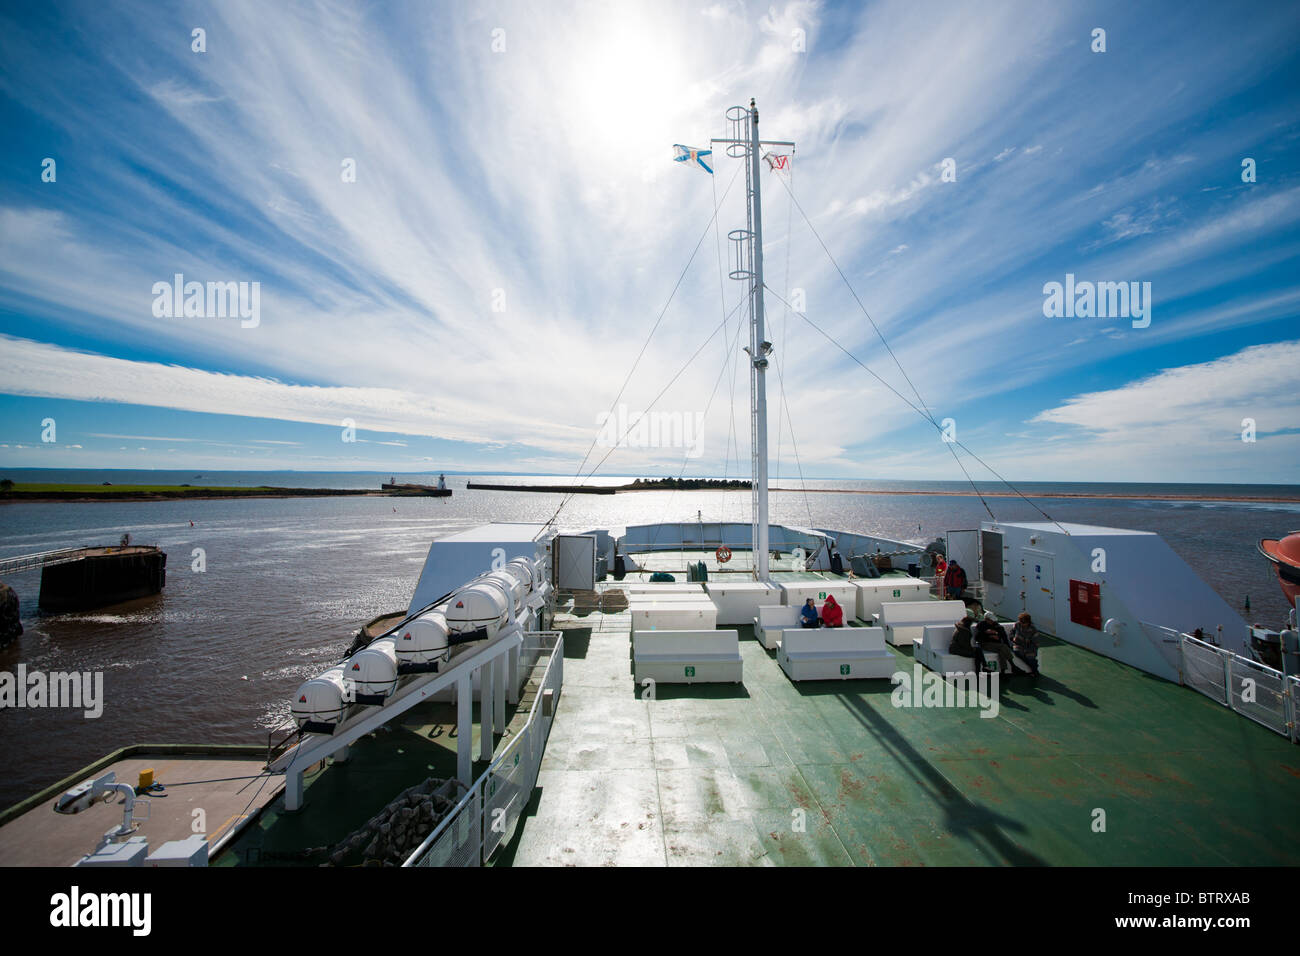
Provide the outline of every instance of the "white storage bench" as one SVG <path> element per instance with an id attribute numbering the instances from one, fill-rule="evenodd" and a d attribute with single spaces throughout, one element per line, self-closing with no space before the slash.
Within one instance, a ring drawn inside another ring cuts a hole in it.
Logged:
<path id="1" fill-rule="evenodd" d="M 646 677 L 658 683 L 741 683 L 743 678 L 743 664 L 739 649 L 738 631 L 732 630 L 687 630 L 675 631 L 662 630 L 642 632 L 633 636 L 634 675 L 638 687 Z"/>
<path id="2" fill-rule="evenodd" d="M 878 623 L 884 630 L 888 641 L 895 646 L 912 647 L 915 639 L 922 637 L 925 626 L 946 624 L 952 627 L 968 613 L 963 601 L 926 601 L 911 602 L 885 602 L 876 616 Z"/>
<path id="3" fill-rule="evenodd" d="M 926 581 L 909 577 L 889 576 L 889 577 L 853 580 L 856 601 L 853 606 L 857 618 L 867 623 L 871 623 L 884 602 L 915 602 L 927 600 L 929 595 L 930 587 Z"/>
<path id="4" fill-rule="evenodd" d="M 900 669 L 900 662 L 886 647 L 882 629 L 878 627 L 856 628 L 791 628 L 783 633 L 778 656 L 778 663 L 792 681 L 846 679 L 888 679 Z"/>
<path id="5" fill-rule="evenodd" d="M 782 594 L 782 603 L 797 609 L 802 606 L 807 598 L 812 598 L 817 608 L 819 615 L 828 595 L 833 595 L 844 611 L 846 621 L 853 615 L 856 607 L 856 589 L 852 581 L 844 579 L 834 580 L 811 580 L 782 582 L 779 586 Z"/>
<path id="6" fill-rule="evenodd" d="M 914 640 L 914 658 L 928 668 L 942 674 L 972 673 L 976 671 L 978 662 L 974 657 L 966 657 L 949 652 L 956 623 L 949 625 L 925 625 L 922 636 Z M 997 661 L 996 653 L 987 656 L 993 661 Z"/>
<path id="7" fill-rule="evenodd" d="M 718 609 L 717 624 L 723 626 L 747 625 L 754 622 L 760 606 L 776 605 L 781 603 L 781 593 L 778 585 L 751 581 L 738 581 L 730 583 L 709 581 L 705 586 L 709 598 Z"/>
<path id="8" fill-rule="evenodd" d="M 632 633 L 659 630 L 711 630 L 717 626 L 717 611 L 715 606 L 705 598 L 678 601 L 662 600 L 634 602 L 629 605 Z"/>
<path id="9" fill-rule="evenodd" d="M 782 632 L 787 629 L 800 627 L 800 608 L 783 605 L 772 606 L 768 605 L 759 607 L 754 618 L 755 636 L 765 648 L 771 650 L 779 647 Z"/>

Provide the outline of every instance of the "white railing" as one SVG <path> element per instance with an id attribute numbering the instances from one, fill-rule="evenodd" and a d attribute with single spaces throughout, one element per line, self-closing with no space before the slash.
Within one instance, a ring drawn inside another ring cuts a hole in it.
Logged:
<path id="1" fill-rule="evenodd" d="M 472 785 L 456 806 L 403 865 L 407 867 L 442 866 L 481 866 L 497 848 L 511 837 L 533 792 L 563 682 L 563 640 L 560 631 L 528 632 L 522 654 L 533 651 L 543 672 L 527 721 L 496 754 L 488 768 Z"/>
<path id="2" fill-rule="evenodd" d="M 1300 713 L 1300 678 L 1285 676 L 1282 672 L 1184 633 L 1178 635 L 1181 660 L 1180 673 L 1182 683 L 1244 716 L 1292 740 L 1297 741 L 1297 717 Z"/>
<path id="3" fill-rule="evenodd" d="M 7 575 L 23 571 L 76 561 L 86 549 L 82 548 L 67 548 L 0 559 L 0 575 Z"/>

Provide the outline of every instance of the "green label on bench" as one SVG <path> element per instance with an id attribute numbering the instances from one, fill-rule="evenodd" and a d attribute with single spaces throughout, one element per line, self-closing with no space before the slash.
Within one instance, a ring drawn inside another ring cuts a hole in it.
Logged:
<path id="1" fill-rule="evenodd" d="M 840 666 L 840 675 L 848 675 L 850 672 L 850 665 L 844 664 Z"/>
<path id="2" fill-rule="evenodd" d="M 514 766 L 518 766 L 520 758 L 520 754 L 516 753 L 514 756 Z"/>
<path id="3" fill-rule="evenodd" d="M 689 677 L 695 677 L 695 666 L 686 666 L 684 669 L 684 676 Z"/>
<path id="4" fill-rule="evenodd" d="M 900 597 L 901 595 L 901 590 L 899 589 L 894 589 L 893 592 L 893 596 L 896 597 Z"/>

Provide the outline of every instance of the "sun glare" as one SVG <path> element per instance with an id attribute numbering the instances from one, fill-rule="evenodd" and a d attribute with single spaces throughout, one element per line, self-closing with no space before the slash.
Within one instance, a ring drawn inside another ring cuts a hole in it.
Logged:
<path id="1" fill-rule="evenodd" d="M 680 46 L 652 21 L 645 18 L 611 13 L 576 40 L 563 85 L 568 94 L 557 107 L 571 135 L 605 158 L 634 163 L 633 169 L 671 157 L 671 145 L 699 124 L 699 117 L 692 117 L 692 76 L 688 58 Z"/>

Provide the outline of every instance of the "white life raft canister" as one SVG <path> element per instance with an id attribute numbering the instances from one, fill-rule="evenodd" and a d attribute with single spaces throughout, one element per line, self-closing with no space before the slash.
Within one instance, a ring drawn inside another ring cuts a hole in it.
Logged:
<path id="1" fill-rule="evenodd" d="M 398 664 L 429 664 L 444 658 L 448 650 L 448 627 L 444 614 L 432 610 L 409 622 L 395 634 L 395 651 Z"/>
<path id="2" fill-rule="evenodd" d="M 398 664 L 396 652 L 396 640 L 390 636 L 376 640 L 344 662 L 344 675 L 355 684 L 356 699 L 360 703 L 379 703 L 393 693 L 396 688 L 398 677 Z"/>
<path id="3" fill-rule="evenodd" d="M 299 727 L 309 722 L 319 724 L 333 726 L 340 722 L 350 703 L 350 695 L 346 687 L 343 665 L 339 665 L 301 684 L 291 701 L 291 712 Z"/>
<path id="4" fill-rule="evenodd" d="M 509 617 L 518 617 L 522 611 L 528 592 L 528 587 L 531 583 L 531 579 L 524 580 L 516 568 L 509 567 L 490 573 L 480 580 L 498 582 L 507 592 L 510 598 Z"/>
<path id="5" fill-rule="evenodd" d="M 509 614 L 509 598 L 505 585 L 496 580 L 484 577 L 454 593 L 443 608 L 449 631 L 455 635 L 485 627 L 488 639 L 494 639 L 505 625 Z"/>

